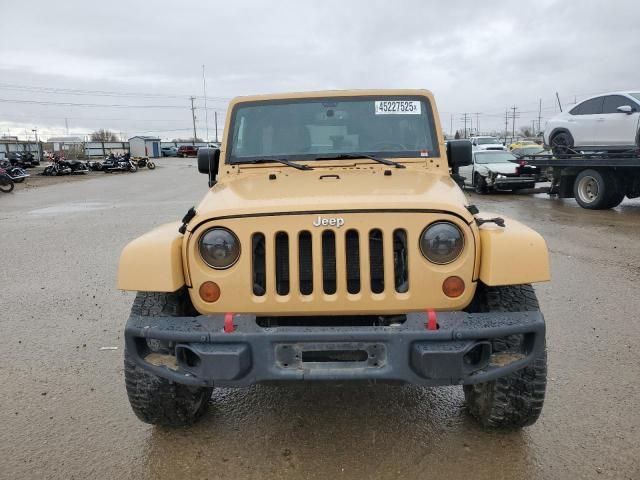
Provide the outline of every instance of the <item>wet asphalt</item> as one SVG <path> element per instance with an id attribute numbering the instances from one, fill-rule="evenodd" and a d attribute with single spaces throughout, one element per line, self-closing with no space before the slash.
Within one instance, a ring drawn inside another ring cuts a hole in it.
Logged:
<path id="1" fill-rule="evenodd" d="M 82 181 L 20 190 L 0 196 L 0 243 L 3 253 L 0 274 L 0 330 L 4 354 L 0 366 L 0 478 L 24 479 L 55 478 L 65 479 L 284 478 L 372 478 L 574 479 L 578 478 L 639 479 L 640 470 L 640 201 L 626 201 L 612 211 L 585 211 L 572 200 L 557 200 L 544 195 L 469 195 L 482 212 L 495 212 L 525 222 L 544 235 L 550 249 L 553 281 L 535 286 L 548 326 L 549 380 L 546 404 L 540 420 L 530 428 L 511 433 L 483 432 L 466 412 L 461 387 L 427 389 L 419 387 L 357 384 L 270 386 L 215 390 L 208 414 L 192 429 L 165 429 L 142 424 L 130 411 L 124 386 L 122 363 L 123 326 L 134 296 L 114 289 L 119 251 L 130 240 L 157 225 L 178 219 L 206 192 L 206 177 L 198 175 L 193 160 L 160 160 L 157 170 L 92 178 Z"/>

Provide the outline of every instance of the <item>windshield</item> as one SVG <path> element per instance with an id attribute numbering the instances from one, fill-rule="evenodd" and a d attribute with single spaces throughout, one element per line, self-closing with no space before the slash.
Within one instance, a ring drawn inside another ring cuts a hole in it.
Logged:
<path id="1" fill-rule="evenodd" d="M 640 92 L 635 92 L 637 93 L 630 93 L 631 96 L 635 98 L 640 102 Z"/>
<path id="2" fill-rule="evenodd" d="M 502 151 L 504 152 L 488 152 L 476 153 L 475 158 L 476 163 L 480 164 L 499 163 L 508 163 L 516 158 L 512 153 Z"/>
<path id="3" fill-rule="evenodd" d="M 477 140 L 477 144 L 480 145 L 493 144 L 497 144 L 499 143 L 496 137 L 485 137 L 483 138 L 478 138 Z"/>
<path id="4" fill-rule="evenodd" d="M 427 99 L 423 97 L 384 97 L 330 98 L 256 102 L 239 104 L 232 113 L 229 163 L 240 163 L 272 158 L 295 160 L 312 160 L 328 156 L 365 154 L 379 156 L 400 158 L 404 157 L 439 156 L 438 146 L 431 107 Z"/>

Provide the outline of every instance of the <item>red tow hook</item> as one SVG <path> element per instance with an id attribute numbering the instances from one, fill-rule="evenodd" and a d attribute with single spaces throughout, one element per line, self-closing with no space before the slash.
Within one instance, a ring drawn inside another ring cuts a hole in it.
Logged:
<path id="1" fill-rule="evenodd" d="M 224 332 L 227 333 L 233 333 L 235 329 L 233 322 L 233 317 L 234 313 L 229 312 L 225 314 L 224 321 Z"/>
<path id="2" fill-rule="evenodd" d="M 431 309 L 427 309 L 427 322 L 426 326 L 427 330 L 438 330 L 437 317 L 435 310 Z"/>

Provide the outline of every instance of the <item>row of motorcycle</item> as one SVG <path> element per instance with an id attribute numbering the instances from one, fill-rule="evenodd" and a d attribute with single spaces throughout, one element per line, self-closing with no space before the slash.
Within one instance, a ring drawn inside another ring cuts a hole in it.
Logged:
<path id="1" fill-rule="evenodd" d="M 132 157 L 127 153 L 119 156 L 111 154 L 102 161 L 93 161 L 67 160 L 54 154 L 50 159 L 51 163 L 43 170 L 42 175 L 49 176 L 84 174 L 90 171 L 101 171 L 106 173 L 121 172 L 135 172 L 140 168 L 155 169 L 156 165 L 153 161 L 145 157 Z M 20 156 L 15 156 L 8 160 L 0 160 L 0 192 L 9 193 L 14 189 L 14 184 L 23 182 L 29 175 L 25 168 L 34 166 L 31 162 L 32 154 L 25 154 L 24 158 Z"/>
<path id="2" fill-rule="evenodd" d="M 101 171 L 106 173 L 121 172 L 135 172 L 140 168 L 144 168 L 155 169 L 155 163 L 145 157 L 132 157 L 127 153 L 119 156 L 111 154 L 102 161 L 96 161 L 90 160 L 85 162 L 77 160 L 66 160 L 54 156 L 50 165 L 45 168 L 42 175 L 60 175 L 83 174 L 92 171 Z"/>

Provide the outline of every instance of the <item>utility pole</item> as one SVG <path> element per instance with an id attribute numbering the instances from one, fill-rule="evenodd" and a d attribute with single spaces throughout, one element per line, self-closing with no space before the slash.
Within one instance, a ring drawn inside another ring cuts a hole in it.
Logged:
<path id="1" fill-rule="evenodd" d="M 197 139 L 196 128 L 196 120 L 194 103 L 195 97 L 191 96 L 190 99 L 191 103 L 191 107 L 193 124 L 193 144 L 195 147 L 196 137 Z"/>
<path id="2" fill-rule="evenodd" d="M 516 106 L 511 107 L 511 108 L 513 112 L 512 115 L 512 138 L 516 137 L 515 136 L 515 119 L 520 116 L 516 112 L 518 108 L 517 106 Z"/>
<path id="3" fill-rule="evenodd" d="M 68 120 L 69 119 L 65 118 L 65 125 L 66 131 L 66 135 L 69 136 L 69 131 Z"/>
<path id="4" fill-rule="evenodd" d="M 542 98 L 540 98 L 539 101 L 538 123 L 538 131 L 536 132 L 538 135 L 541 131 L 541 120 L 542 114 L 541 116 L 542 104 Z"/>
<path id="5" fill-rule="evenodd" d="M 508 109 L 505 109 L 505 143 L 507 142 L 508 132 L 508 117 L 509 119 Z"/>
<path id="6" fill-rule="evenodd" d="M 477 135 L 480 135 L 479 120 L 479 115 L 483 112 L 475 112 L 476 120 L 476 131 Z"/>
<path id="7" fill-rule="evenodd" d="M 37 151 L 37 160 L 40 161 L 40 149 L 38 139 L 37 128 L 32 129 L 35 135 L 35 139 Z"/>
<path id="8" fill-rule="evenodd" d="M 453 131 L 453 128 L 454 114 L 451 114 L 450 123 L 450 134 L 452 137 L 456 135 L 455 134 Z"/>
<path id="9" fill-rule="evenodd" d="M 205 65 L 203 64 L 202 66 L 203 84 L 204 101 L 205 115 L 206 137 L 206 141 L 209 142 L 208 119 L 207 101 L 206 82 L 205 69 Z"/>
<path id="10" fill-rule="evenodd" d="M 467 121 L 469 117 L 468 115 L 470 114 L 466 113 L 463 113 L 463 117 L 462 119 L 464 122 L 464 136 L 463 138 L 467 139 Z"/>
<path id="11" fill-rule="evenodd" d="M 218 143 L 218 130 L 217 115 L 217 111 L 214 111 L 215 129 L 215 142 Z"/>

